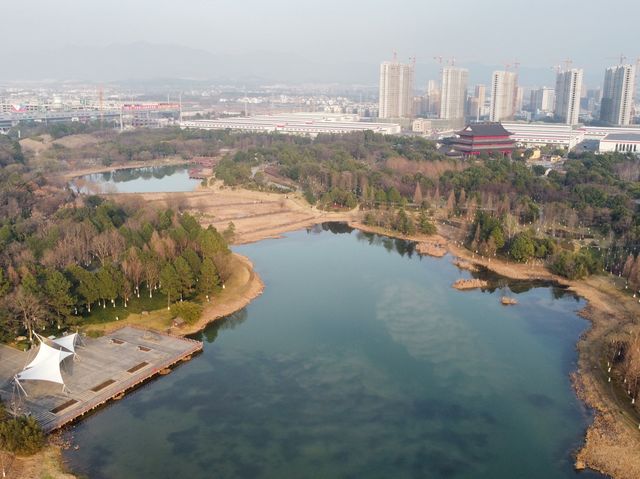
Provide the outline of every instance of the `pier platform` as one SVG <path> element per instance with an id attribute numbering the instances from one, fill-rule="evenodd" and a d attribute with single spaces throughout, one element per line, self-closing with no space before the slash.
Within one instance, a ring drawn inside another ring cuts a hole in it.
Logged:
<path id="1" fill-rule="evenodd" d="M 99 338 L 82 337 L 82 343 L 76 348 L 77 358 L 66 358 L 61 365 L 62 376 L 66 384 L 64 391 L 60 384 L 42 381 L 21 381 L 27 395 L 16 393 L 12 379 L 35 355 L 35 350 L 25 352 L 0 344 L 0 396 L 8 409 L 19 408 L 18 412 L 34 416 L 46 432 L 50 432 L 74 421 L 93 410 L 114 399 L 118 399 L 130 390 L 159 374 L 166 373 L 171 366 L 188 359 L 203 348 L 202 342 L 130 326 L 126 326 Z"/>

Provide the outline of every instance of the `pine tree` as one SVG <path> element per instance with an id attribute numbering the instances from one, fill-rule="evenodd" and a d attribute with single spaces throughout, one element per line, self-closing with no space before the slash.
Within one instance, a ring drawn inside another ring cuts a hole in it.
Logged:
<path id="1" fill-rule="evenodd" d="M 198 285 L 199 290 L 202 294 L 211 295 L 220 285 L 220 278 L 216 266 L 211 258 L 206 258 L 202 263 Z"/>
<path id="2" fill-rule="evenodd" d="M 452 189 L 448 197 L 446 205 L 446 210 L 447 214 L 451 215 L 453 213 L 455 204 L 455 194 L 453 190 Z"/>
<path id="3" fill-rule="evenodd" d="M 423 201 L 423 197 L 421 189 L 420 182 L 417 182 L 416 185 L 415 191 L 413 197 L 413 203 L 417 205 L 421 205 Z"/>
<path id="4" fill-rule="evenodd" d="M 420 214 L 418 218 L 418 230 L 423 234 L 431 235 L 436 233 L 436 227 L 429 220 L 424 210 L 421 210 Z"/>
<path id="5" fill-rule="evenodd" d="M 180 300 L 182 301 L 185 296 L 189 296 L 193 291 L 194 284 L 195 282 L 194 275 L 187 261 L 182 257 L 178 257 L 174 263 L 174 267 L 179 280 L 179 288 Z"/>
<path id="6" fill-rule="evenodd" d="M 76 290 L 76 291 L 83 299 L 86 305 L 88 312 L 91 312 L 91 305 L 100 298 L 96 275 L 76 265 L 69 267 L 69 271 L 78 284 Z"/>
<path id="7" fill-rule="evenodd" d="M 465 188 L 462 188 L 459 195 L 458 202 L 459 207 L 464 207 L 466 204 L 466 193 L 464 189 Z"/>
<path id="8" fill-rule="evenodd" d="M 171 301 L 179 295 L 181 286 L 180 280 L 174 267 L 168 262 L 162 269 L 160 274 L 161 290 L 167 297 L 167 309 L 170 309 Z"/>
<path id="9" fill-rule="evenodd" d="M 71 315 L 72 309 L 77 300 L 71 295 L 71 284 L 60 271 L 48 271 L 44 287 L 44 292 L 47 304 L 54 314 L 57 321 L 58 326 L 63 325 Z"/>
<path id="10" fill-rule="evenodd" d="M 106 266 L 100 269 L 96 275 L 99 297 L 103 303 L 103 308 L 106 308 L 106 299 L 114 300 L 117 294 L 118 289 L 114 278 L 111 273 L 111 269 Z"/>

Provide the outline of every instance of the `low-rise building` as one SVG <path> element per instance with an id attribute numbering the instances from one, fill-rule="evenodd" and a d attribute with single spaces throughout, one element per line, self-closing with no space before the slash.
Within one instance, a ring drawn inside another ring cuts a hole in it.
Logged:
<path id="1" fill-rule="evenodd" d="M 512 133 L 512 139 L 519 145 L 526 147 L 530 147 L 550 145 L 571 149 L 584 140 L 585 138 L 584 130 L 574 128 L 570 125 L 564 124 L 537 122 L 530 123 L 522 122 L 506 122 L 502 125 Z"/>
<path id="2" fill-rule="evenodd" d="M 400 125 L 396 123 L 379 123 L 359 121 L 357 115 L 332 115 L 304 113 L 300 114 L 293 113 L 281 115 L 260 115 L 251 117 L 235 118 L 226 118 L 207 120 L 193 120 L 180 122 L 180 127 L 184 129 L 192 128 L 207 129 L 226 129 L 259 132 L 279 132 L 289 134 L 316 136 L 323 133 L 334 134 L 340 134 L 361 131 L 370 131 L 383 134 L 398 134 L 402 131 Z"/>
<path id="3" fill-rule="evenodd" d="M 611 133 L 600 140 L 599 149 L 599 153 L 610 152 L 633 153 L 640 156 L 640 133 Z"/>

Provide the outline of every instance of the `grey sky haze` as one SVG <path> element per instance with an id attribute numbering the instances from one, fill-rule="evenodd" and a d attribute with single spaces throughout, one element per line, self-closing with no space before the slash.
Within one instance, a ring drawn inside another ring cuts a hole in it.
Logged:
<path id="1" fill-rule="evenodd" d="M 86 0 L 4 0 L 2 8 L 3 23 L 2 36 L 6 39 L 15 38 L 14 51 L 60 48 L 70 46 L 100 46 L 141 42 L 182 45 L 224 55 L 253 53 L 262 51 L 306 57 L 310 61 L 326 63 L 351 61 L 373 63 L 389 58 L 395 49 L 402 60 L 415 55 L 420 63 L 432 62 L 434 56 L 456 57 L 459 64 L 476 63 L 499 65 L 519 60 L 524 67 L 548 68 L 567 57 L 573 58 L 574 65 L 600 71 L 623 52 L 634 61 L 640 53 L 640 35 L 634 26 L 640 14 L 640 0 L 453 0 L 325 0 L 321 1 L 287 0 Z"/>

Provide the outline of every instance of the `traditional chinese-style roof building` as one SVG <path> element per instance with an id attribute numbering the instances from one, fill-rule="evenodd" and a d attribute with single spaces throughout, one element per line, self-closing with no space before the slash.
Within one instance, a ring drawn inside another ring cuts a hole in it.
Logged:
<path id="1" fill-rule="evenodd" d="M 476 124 L 470 124 L 462 130 L 456 132 L 457 137 L 450 140 L 451 147 L 466 157 L 471 156 L 477 156 L 482 153 L 493 154 L 501 154 L 509 157 L 515 148 L 515 143 L 511 138 L 511 133 L 504 128 L 501 123 L 478 123 Z"/>

